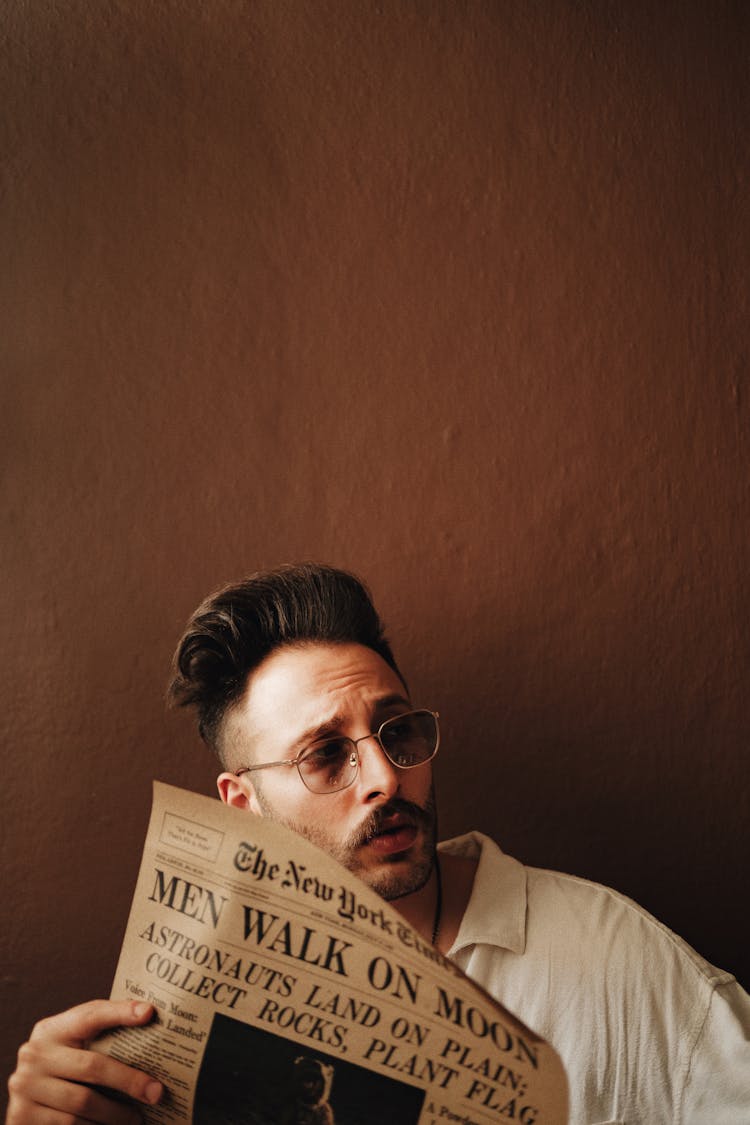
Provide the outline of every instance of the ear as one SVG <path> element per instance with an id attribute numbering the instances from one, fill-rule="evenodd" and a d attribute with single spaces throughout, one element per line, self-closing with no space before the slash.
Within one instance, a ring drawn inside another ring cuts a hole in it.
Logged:
<path id="1" fill-rule="evenodd" d="M 220 797 L 223 802 L 230 806 L 246 810 L 258 815 L 263 815 L 252 784 L 247 778 L 247 775 L 238 776 L 229 772 L 224 772 L 217 777 L 217 786 Z"/>

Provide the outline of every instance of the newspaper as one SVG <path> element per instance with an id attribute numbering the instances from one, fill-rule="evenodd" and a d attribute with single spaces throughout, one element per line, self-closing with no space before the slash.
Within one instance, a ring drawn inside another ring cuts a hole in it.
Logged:
<path id="1" fill-rule="evenodd" d="M 407 924 L 393 907 L 321 850 L 285 828 L 209 798 L 156 782 L 152 813 L 131 912 L 112 991 L 112 999 L 140 999 L 154 1005 L 157 1014 L 148 1027 L 117 1029 L 98 1040 L 95 1047 L 162 1080 L 166 1093 L 159 1106 L 142 1109 L 148 1123 L 195 1121 L 201 1125 L 375 1125 L 492 1125 L 560 1125 L 567 1121 L 567 1087 L 562 1065 L 552 1048 L 493 1000 Z"/>

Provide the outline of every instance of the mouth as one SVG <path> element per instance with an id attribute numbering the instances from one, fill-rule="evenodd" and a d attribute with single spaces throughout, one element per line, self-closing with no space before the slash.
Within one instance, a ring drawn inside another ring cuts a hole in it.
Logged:
<path id="1" fill-rule="evenodd" d="M 393 855 L 406 851 L 414 845 L 418 835 L 418 828 L 412 821 L 401 815 L 394 815 L 383 819 L 374 833 L 369 836 L 367 844 L 377 855 Z"/>

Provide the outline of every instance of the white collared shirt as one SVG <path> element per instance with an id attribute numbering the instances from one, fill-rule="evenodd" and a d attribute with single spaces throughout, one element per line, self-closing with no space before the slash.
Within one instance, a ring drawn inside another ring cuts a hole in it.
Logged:
<path id="1" fill-rule="evenodd" d="M 440 851 L 480 857 L 472 893 L 449 957 L 470 977 L 558 1050 L 569 1078 L 571 1125 L 618 1123 L 639 1125 L 750 1125 L 750 999 L 731 974 L 715 969 L 673 933 L 629 899 L 605 887 L 564 874 L 528 867 L 503 854 L 490 839 L 477 832 L 440 845 Z"/>

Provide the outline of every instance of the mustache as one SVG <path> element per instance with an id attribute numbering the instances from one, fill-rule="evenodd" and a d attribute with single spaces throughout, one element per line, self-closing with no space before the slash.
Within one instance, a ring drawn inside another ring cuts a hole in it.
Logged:
<path id="1" fill-rule="evenodd" d="M 434 822 L 434 803 L 431 795 L 426 809 L 403 798 L 395 797 L 369 815 L 363 823 L 351 837 L 348 846 L 352 848 L 357 848 L 366 844 L 381 831 L 386 820 L 395 816 L 401 816 L 413 826 L 427 830 L 431 828 Z"/>

